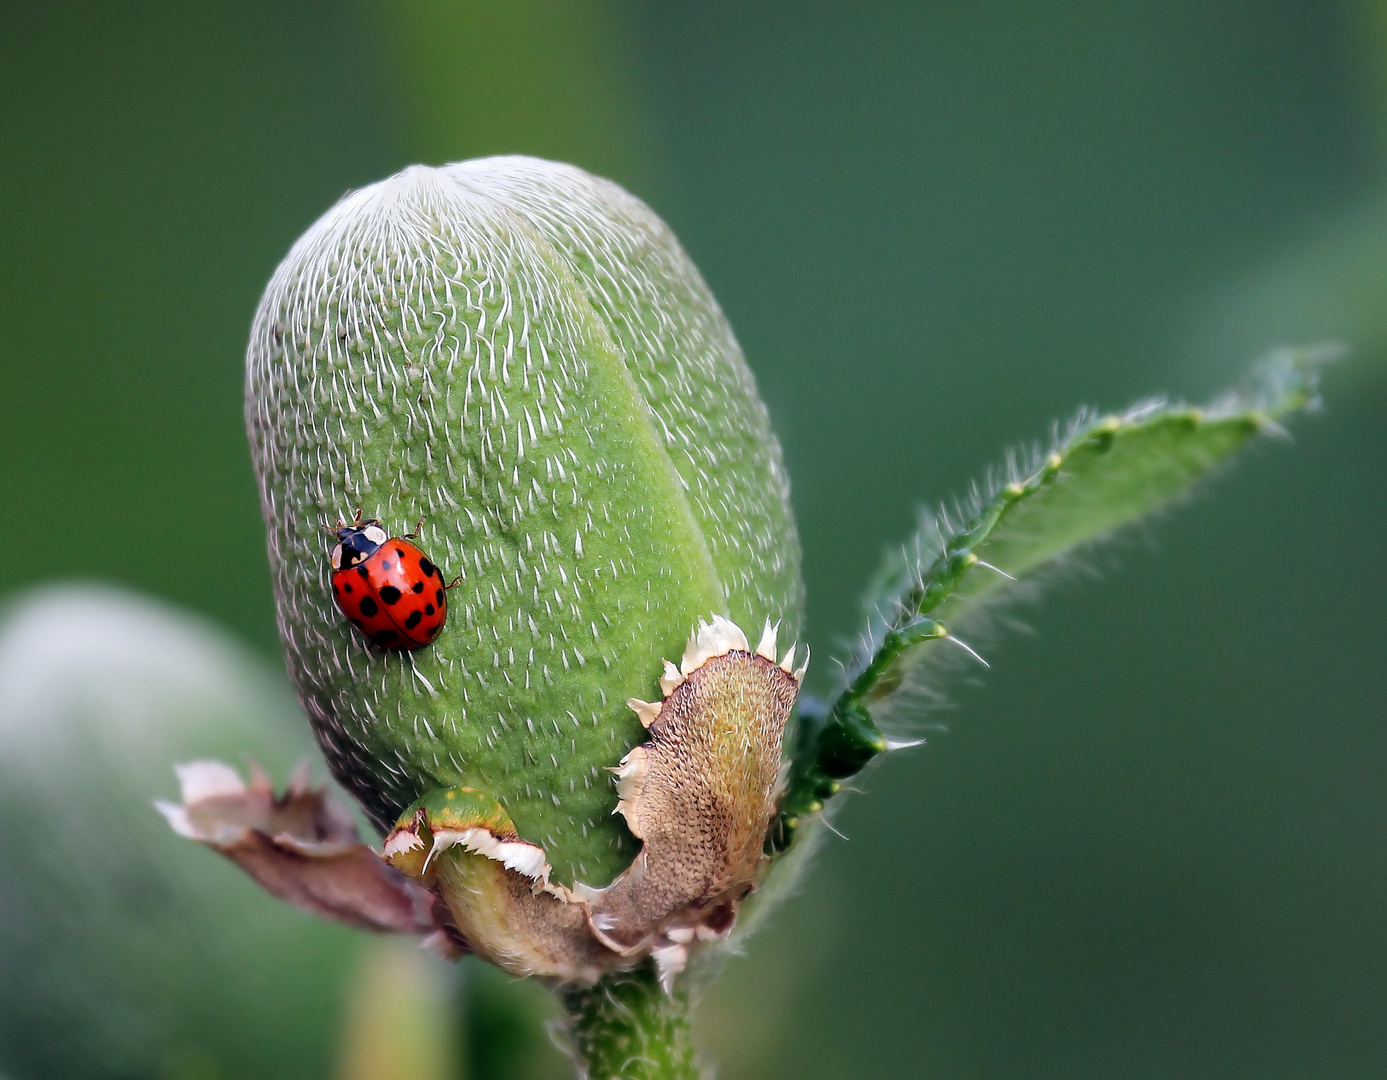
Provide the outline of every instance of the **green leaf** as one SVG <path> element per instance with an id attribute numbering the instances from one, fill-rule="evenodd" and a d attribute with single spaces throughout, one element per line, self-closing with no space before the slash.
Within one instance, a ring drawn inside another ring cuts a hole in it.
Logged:
<path id="1" fill-rule="evenodd" d="M 792 758 L 791 776 L 772 846 L 787 846 L 800 817 L 817 812 L 845 778 L 853 775 L 889 746 L 875 719 L 906 687 L 920 684 L 912 672 L 929 656 L 950 644 L 951 630 L 1062 557 L 1173 502 L 1259 435 L 1281 432 L 1278 419 L 1316 404 L 1316 374 L 1329 353 L 1303 350 L 1280 353 L 1261 367 L 1248 390 L 1228 395 L 1205 408 L 1151 402 L 1110 417 L 1082 414 L 1051 447 L 1021 468 L 1014 462 L 966 507 L 927 515 L 910 543 L 878 572 L 868 596 L 867 644 L 850 666 L 837 698 L 828 710 L 804 710 Z"/>

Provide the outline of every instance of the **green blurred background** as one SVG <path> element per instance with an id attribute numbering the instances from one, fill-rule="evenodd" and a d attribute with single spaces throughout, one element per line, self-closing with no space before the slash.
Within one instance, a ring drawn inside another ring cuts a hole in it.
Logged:
<path id="1" fill-rule="evenodd" d="M 633 3 L 587 0 L 146 3 L 0 6 L 0 490 L 12 524 L 4 590 L 71 577 L 117 582 L 202 611 L 272 659 L 276 648 L 270 587 L 240 414 L 243 345 L 258 293 L 291 241 L 340 195 L 409 163 L 518 151 L 569 160 L 625 183 L 671 222 L 730 314 L 785 444 L 805 550 L 812 640 L 819 655 L 855 631 L 855 596 L 886 545 L 904 538 L 918 503 L 957 494 L 1011 442 L 1042 436 L 1081 402 L 1115 408 L 1155 391 L 1199 399 L 1220 388 L 1270 345 L 1342 338 L 1356 353 L 1327 379 L 1325 414 L 1296 424 L 1294 444 L 1266 446 L 1186 508 L 1117 546 L 1022 617 L 1035 632 L 991 646 L 986 684 L 958 683 L 944 733 L 872 774 L 802 889 L 706 1002 L 705 1029 L 726 1077 L 1376 1077 L 1387 1074 L 1387 557 L 1387 3 L 1296 0 L 1159 0 L 1140 3 Z"/>

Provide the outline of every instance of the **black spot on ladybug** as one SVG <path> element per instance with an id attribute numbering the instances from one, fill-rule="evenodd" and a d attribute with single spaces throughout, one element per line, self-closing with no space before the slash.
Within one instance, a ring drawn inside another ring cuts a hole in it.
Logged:
<path id="1" fill-rule="evenodd" d="M 369 579 L 369 572 L 365 566 L 357 566 L 357 572 L 362 579 Z"/>
<path id="2" fill-rule="evenodd" d="M 421 557 L 420 562 L 420 568 L 425 576 L 432 576 L 440 573 L 437 568 L 427 557 Z"/>
<path id="3" fill-rule="evenodd" d="M 379 607 L 373 598 L 368 596 L 362 599 L 359 606 L 362 615 L 369 618 L 377 615 L 379 611 Z"/>
<path id="4" fill-rule="evenodd" d="M 419 624 L 422 619 L 421 613 L 416 610 L 409 615 L 403 624 L 407 630 L 412 630 Z"/>
<path id="5" fill-rule="evenodd" d="M 442 624 L 436 623 L 425 629 L 424 633 L 431 641 L 436 636 Z"/>
<path id="6" fill-rule="evenodd" d="M 442 607 L 444 603 L 444 591 L 441 589 L 437 589 L 435 595 L 435 603 L 440 607 Z"/>
<path id="7" fill-rule="evenodd" d="M 354 591 L 352 587 L 349 583 L 344 583 L 342 588 L 346 593 L 350 594 Z"/>
<path id="8" fill-rule="evenodd" d="M 381 601 L 388 605 L 394 605 L 401 597 L 401 592 L 397 587 L 390 585 L 386 585 L 379 590 L 379 594 Z"/>
<path id="9" fill-rule="evenodd" d="M 421 582 L 415 582 L 412 588 L 412 592 L 417 594 L 423 592 L 424 584 Z"/>
<path id="10" fill-rule="evenodd" d="M 433 604 L 427 604 L 424 610 L 424 614 L 428 616 L 432 616 L 435 612 L 435 608 Z"/>
<path id="11" fill-rule="evenodd" d="M 405 553 L 403 549 L 396 547 L 396 554 L 401 561 L 403 561 L 405 557 Z"/>

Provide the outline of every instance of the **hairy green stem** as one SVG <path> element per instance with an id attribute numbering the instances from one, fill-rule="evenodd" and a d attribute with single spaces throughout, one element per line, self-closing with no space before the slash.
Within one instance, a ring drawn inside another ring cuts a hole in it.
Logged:
<path id="1" fill-rule="evenodd" d="M 696 1080 L 701 1075 L 693 1042 L 691 1023 L 692 1004 L 687 991 L 677 990 L 672 996 L 662 989 L 650 964 L 635 971 L 610 975 L 591 988 L 566 990 L 561 998 L 568 1017 L 568 1031 L 575 1061 L 586 1080 Z"/>

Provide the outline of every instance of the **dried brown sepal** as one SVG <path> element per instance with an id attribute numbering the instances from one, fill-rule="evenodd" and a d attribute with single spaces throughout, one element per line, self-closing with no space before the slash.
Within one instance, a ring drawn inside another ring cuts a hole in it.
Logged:
<path id="1" fill-rule="evenodd" d="M 155 803 L 177 833 L 205 844 L 237 863 L 272 895 L 307 911 L 371 931 L 434 934 L 440 930 L 433 916 L 433 895 L 384 862 L 369 846 L 363 844 L 348 813 L 321 789 L 311 787 L 301 769 L 283 795 L 277 796 L 267 776 L 253 764 L 248 785 L 232 767 L 216 761 L 197 761 L 177 766 L 183 804 Z"/>
<path id="2" fill-rule="evenodd" d="M 549 880 L 550 869 L 541 848 L 522 839 L 504 808 L 480 790 L 463 787 L 431 792 L 406 811 L 384 844 L 384 857 L 394 866 L 434 891 L 448 910 L 451 926 L 468 948 L 515 975 L 552 977 L 567 983 L 591 984 L 607 971 L 630 966 L 636 961 L 611 950 L 590 932 L 585 901 Z"/>
<path id="3" fill-rule="evenodd" d="M 779 665 L 775 661 L 775 632 L 769 624 L 754 653 L 741 629 L 718 617 L 698 627 L 677 671 L 669 664 L 661 683 L 666 697 L 656 706 L 632 702 L 652 738 L 629 752 L 616 769 L 620 799 L 617 809 L 644 846 L 632 865 L 606 888 L 581 890 L 590 905 L 589 923 L 595 935 L 613 950 L 627 956 L 654 955 L 666 984 L 683 968 L 691 943 L 721 937 L 731 929 L 739 904 L 759 880 L 764 868 L 763 841 L 774 813 L 785 724 L 796 699 L 804 668 L 793 669 L 793 648 Z"/>

